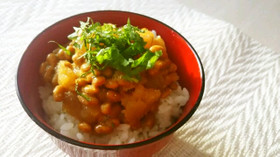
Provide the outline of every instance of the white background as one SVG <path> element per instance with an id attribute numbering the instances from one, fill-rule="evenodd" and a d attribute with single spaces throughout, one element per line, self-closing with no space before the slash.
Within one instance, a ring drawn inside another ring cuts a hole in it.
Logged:
<path id="1" fill-rule="evenodd" d="M 280 53 L 280 0 L 178 0 L 188 6 L 188 7 L 204 13 L 211 16 L 228 22 L 233 24 L 243 32 L 249 36 L 259 41 L 263 44 L 272 49 Z"/>

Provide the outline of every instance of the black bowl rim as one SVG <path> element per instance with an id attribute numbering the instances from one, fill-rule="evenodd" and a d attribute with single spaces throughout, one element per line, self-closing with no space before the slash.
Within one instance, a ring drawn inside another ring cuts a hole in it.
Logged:
<path id="1" fill-rule="evenodd" d="M 193 47 L 187 39 L 178 32 L 171 27 L 164 23 L 158 20 L 148 16 L 138 13 L 128 11 L 118 10 L 97 10 L 95 11 L 85 12 L 68 17 L 56 22 L 50 26 L 46 28 L 34 38 L 30 44 L 33 42 L 42 34 L 47 30 L 56 25 L 68 19 L 87 14 L 95 13 L 100 12 L 118 12 L 132 14 L 148 18 L 162 24 L 166 26 L 177 34 L 183 39 L 187 42 L 188 46 L 190 47 L 196 58 L 198 62 L 200 71 L 201 71 L 202 86 L 201 87 L 199 96 L 194 106 L 186 117 L 185 117 L 173 127 L 166 131 L 158 135 L 148 139 L 141 141 L 133 143 L 124 144 L 118 145 L 94 144 L 84 143 L 73 139 L 63 135 L 49 128 L 37 119 L 25 104 L 21 96 L 21 92 L 18 86 L 19 76 L 19 68 L 21 64 L 23 56 L 25 55 L 28 48 L 25 50 L 22 56 L 17 69 L 16 80 L 16 89 L 17 95 L 20 101 L 22 106 L 31 119 L 45 131 L 49 134 L 63 141 L 74 145 L 92 149 L 113 150 L 132 148 L 141 146 L 152 143 L 170 135 L 177 130 L 188 121 L 197 109 L 202 99 L 204 91 L 205 85 L 205 75 L 203 66 L 201 60 Z"/>

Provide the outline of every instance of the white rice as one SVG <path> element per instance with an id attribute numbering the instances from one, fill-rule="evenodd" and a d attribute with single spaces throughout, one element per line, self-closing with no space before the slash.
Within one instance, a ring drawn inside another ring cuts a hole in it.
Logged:
<path id="1" fill-rule="evenodd" d="M 89 142 L 108 144 L 117 144 L 132 143 L 136 141 L 142 140 L 156 135 L 168 128 L 174 121 L 178 118 L 182 111 L 182 106 L 185 105 L 189 98 L 189 92 L 184 88 L 179 87 L 175 90 L 166 98 L 161 100 L 160 105 L 156 114 L 156 123 L 152 129 L 147 128 L 143 128 L 136 130 L 132 130 L 128 124 L 120 124 L 112 133 L 108 135 L 100 136 L 91 135 L 87 133 L 80 132 L 78 128 L 79 121 L 74 118 L 66 113 L 62 112 L 62 103 L 54 101 L 52 94 L 52 89 L 48 86 L 39 87 L 39 91 L 43 104 L 43 108 L 47 116 L 48 121 L 51 126 L 56 130 L 62 134 L 71 138 L 82 141 Z"/>

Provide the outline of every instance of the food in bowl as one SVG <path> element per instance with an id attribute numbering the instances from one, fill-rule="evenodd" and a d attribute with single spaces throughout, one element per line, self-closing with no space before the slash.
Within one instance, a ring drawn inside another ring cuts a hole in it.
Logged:
<path id="1" fill-rule="evenodd" d="M 179 77 L 176 71 L 177 67 L 168 57 L 164 41 L 156 32 L 144 28 L 140 29 L 130 24 L 129 19 L 126 25 L 119 27 L 110 23 L 101 24 L 93 21 L 89 18 L 86 22 L 80 22 L 80 27 L 74 28 L 74 32 L 67 37 L 71 40 L 65 47 L 57 43 L 59 48 L 56 49 L 47 56 L 46 61 L 41 64 L 40 72 L 45 83 L 45 85 L 39 88 L 40 95 L 43 102 L 43 107 L 49 122 L 54 128 L 62 134 L 75 139 L 88 142 L 111 144 L 118 144 L 131 143 L 151 137 L 156 135 L 168 128 L 180 115 L 183 107 L 188 100 L 189 96 L 187 89 L 181 87 L 178 83 Z"/>

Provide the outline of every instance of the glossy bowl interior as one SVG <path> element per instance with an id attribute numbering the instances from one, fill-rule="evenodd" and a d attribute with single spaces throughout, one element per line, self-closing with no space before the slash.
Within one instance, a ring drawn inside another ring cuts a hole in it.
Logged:
<path id="1" fill-rule="evenodd" d="M 67 143 L 85 148 L 107 150 L 134 149 L 162 141 L 167 141 L 166 138 L 183 125 L 193 114 L 201 101 L 204 89 L 204 73 L 202 65 L 198 55 L 188 41 L 176 31 L 165 24 L 152 18 L 138 14 L 129 12 L 117 11 L 95 11 L 81 14 L 67 18 L 56 23 L 46 29 L 35 38 L 26 49 L 19 64 L 17 75 L 17 93 L 23 107 L 32 120 L 44 130 L 56 138 Z M 56 47 L 56 45 L 48 42 L 53 40 L 63 44 L 68 43 L 67 35 L 73 32 L 73 26 L 79 26 L 79 21 L 86 21 L 87 17 L 91 17 L 95 22 L 117 24 L 118 27 L 126 24 L 128 18 L 130 18 L 131 24 L 142 28 L 144 27 L 150 30 L 155 30 L 164 39 L 169 57 L 178 67 L 178 73 L 180 77 L 180 85 L 187 88 L 190 94 L 190 98 L 183 110 L 183 112 L 178 121 L 165 131 L 157 136 L 141 141 L 129 144 L 115 145 L 111 145 L 88 143 L 75 140 L 62 135 L 51 127 L 46 121 L 44 112 L 42 108 L 41 101 L 39 97 L 38 88 L 42 84 L 39 73 L 40 64 L 44 61 L 48 53 L 52 52 Z"/>

